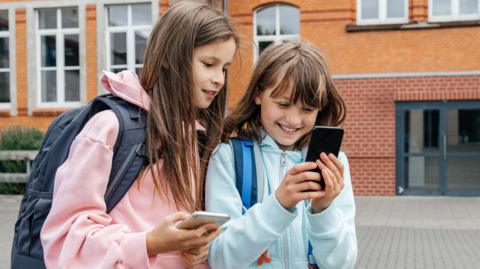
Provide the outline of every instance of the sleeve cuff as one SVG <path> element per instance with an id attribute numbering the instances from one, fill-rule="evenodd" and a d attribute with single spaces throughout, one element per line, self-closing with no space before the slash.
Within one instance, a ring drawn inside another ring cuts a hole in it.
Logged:
<path id="1" fill-rule="evenodd" d="M 123 255 L 124 259 L 123 262 L 126 266 L 126 268 L 146 268 L 150 269 L 149 258 L 147 254 L 146 243 L 146 232 L 139 232 L 137 233 L 130 233 L 126 234 L 121 243 L 121 248 L 124 250 Z M 130 251 L 134 249 L 136 251 Z"/>
<path id="2" fill-rule="evenodd" d="M 261 218 L 268 222 L 268 226 L 273 230 L 278 233 L 283 233 L 285 230 L 297 216 L 297 212 L 296 208 L 293 208 L 292 211 L 286 209 L 280 204 L 276 198 L 274 193 L 273 193 L 265 199 L 261 205 L 262 207 L 261 214 L 265 217 Z"/>
<path id="3" fill-rule="evenodd" d="M 333 203 L 327 208 L 320 213 L 312 214 L 313 211 L 310 205 L 307 208 L 306 212 L 310 225 L 310 229 L 312 233 L 324 233 L 329 231 L 329 230 L 337 228 L 342 219 L 341 213 L 337 209 Z"/>

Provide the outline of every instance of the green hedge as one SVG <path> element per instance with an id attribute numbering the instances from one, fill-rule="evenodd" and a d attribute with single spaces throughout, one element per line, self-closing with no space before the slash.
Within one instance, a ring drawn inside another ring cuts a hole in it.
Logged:
<path id="1" fill-rule="evenodd" d="M 15 126 L 0 132 L 0 150 L 38 150 L 41 146 L 43 135 L 39 130 L 31 127 Z M 26 173 L 26 161 L 0 161 L 0 171 L 6 173 Z M 0 194 L 22 194 L 25 189 L 25 183 L 0 183 Z"/>

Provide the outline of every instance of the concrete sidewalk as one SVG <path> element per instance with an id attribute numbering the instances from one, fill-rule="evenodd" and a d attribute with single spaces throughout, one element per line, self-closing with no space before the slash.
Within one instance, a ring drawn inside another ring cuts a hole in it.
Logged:
<path id="1" fill-rule="evenodd" d="M 420 268 L 424 269 L 437 268 L 480 268 L 480 197 L 427 197 L 397 196 L 395 197 L 356 197 L 357 207 L 357 216 L 356 220 L 359 255 L 356 268 Z"/>
<path id="2" fill-rule="evenodd" d="M 356 220 L 359 254 L 356 269 L 416 268 L 428 269 L 453 268 L 480 268 L 480 197 L 430 197 L 396 196 L 394 197 L 356 197 L 357 207 L 357 216 Z M 21 197 L 0 195 L 0 239 L 0 268 L 10 268 L 10 250 L 13 233 L 13 226 L 16 219 Z"/>

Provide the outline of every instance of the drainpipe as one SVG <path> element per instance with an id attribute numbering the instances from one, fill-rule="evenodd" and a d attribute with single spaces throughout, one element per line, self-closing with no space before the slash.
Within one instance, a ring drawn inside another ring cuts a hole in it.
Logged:
<path id="1" fill-rule="evenodd" d="M 225 15 L 228 15 L 228 0 L 223 0 L 223 4 L 224 12 Z"/>

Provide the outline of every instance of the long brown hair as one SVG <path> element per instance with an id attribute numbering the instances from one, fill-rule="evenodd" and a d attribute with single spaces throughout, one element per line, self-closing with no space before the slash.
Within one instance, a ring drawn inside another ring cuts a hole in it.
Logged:
<path id="1" fill-rule="evenodd" d="M 264 50 L 258 60 L 246 91 L 234 110 L 225 121 L 221 141 L 225 142 L 234 135 L 242 138 L 260 141 L 261 137 L 260 106 L 255 103 L 255 98 L 261 94 L 266 88 L 276 87 L 272 92 L 272 98 L 281 95 L 293 84 L 293 88 L 289 102 L 294 103 L 300 101 L 305 105 L 319 109 L 315 124 L 320 125 L 336 126 L 342 123 L 346 116 L 346 108 L 343 100 L 333 82 L 327 64 L 318 49 L 305 42 L 290 41 L 284 43 L 271 45 Z M 309 136 L 306 135 L 295 143 L 295 147 L 301 147 L 308 142 Z"/>
<path id="2" fill-rule="evenodd" d="M 196 109 L 193 92 L 192 61 L 194 48 L 204 45 L 226 41 L 233 38 L 238 45 L 238 38 L 231 21 L 223 13 L 208 6 L 192 2 L 184 1 L 169 8 L 159 19 L 155 25 L 149 38 L 144 54 L 144 63 L 140 79 L 141 84 L 150 96 L 151 103 L 147 121 L 147 139 L 149 162 L 152 169 L 156 190 L 160 191 L 160 180 L 165 180 L 163 185 L 171 190 L 175 205 L 179 208 L 191 211 L 201 209 L 203 202 L 204 176 L 208 159 L 215 144 L 219 143 L 222 127 L 228 86 L 226 82 L 223 87 L 210 106 L 205 109 Z M 196 119 L 206 127 L 208 139 L 206 149 L 200 160 L 198 156 L 198 146 L 196 130 Z M 156 164 L 161 157 L 164 161 L 162 175 Z"/>

